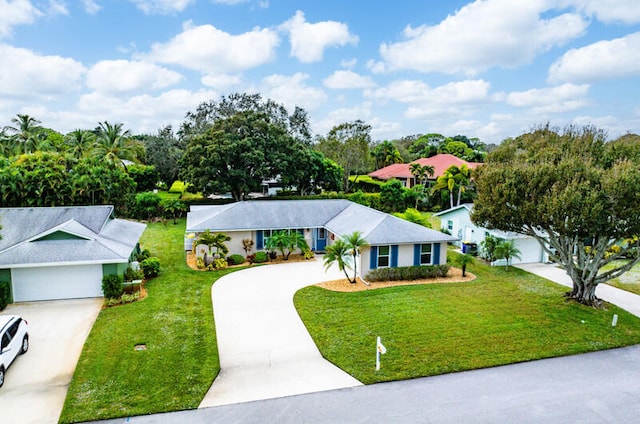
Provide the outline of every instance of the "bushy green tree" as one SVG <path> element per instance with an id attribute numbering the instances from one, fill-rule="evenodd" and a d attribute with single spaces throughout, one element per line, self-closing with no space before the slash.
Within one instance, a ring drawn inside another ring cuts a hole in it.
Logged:
<path id="1" fill-rule="evenodd" d="M 608 142 L 603 131 L 594 127 L 568 127 L 561 131 L 552 129 L 548 125 L 504 143 L 488 156 L 487 163 L 479 168 L 476 175 L 477 197 L 472 215 L 473 222 L 483 227 L 526 234 L 538 240 L 550 257 L 563 266 L 573 282 L 573 287 L 568 296 L 585 304 L 596 305 L 600 303 L 595 294 L 596 285 L 622 275 L 640 261 L 640 257 L 634 254 L 640 233 L 640 153 L 640 143 L 618 150 L 615 142 Z M 619 155 L 628 148 L 638 153 Z M 618 262 L 613 262 L 624 257 L 633 258 Z M 611 249 L 615 244 L 619 249 Z"/>

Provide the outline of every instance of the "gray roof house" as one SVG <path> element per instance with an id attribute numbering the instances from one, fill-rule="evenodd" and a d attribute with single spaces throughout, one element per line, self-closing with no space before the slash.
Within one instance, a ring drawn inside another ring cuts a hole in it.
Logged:
<path id="1" fill-rule="evenodd" d="M 14 302 L 73 298 L 96 297 L 102 296 L 101 282 L 104 274 L 122 274 L 139 248 L 138 241 L 145 228 L 144 224 L 113 218 L 113 206 L 72 206 L 68 207 L 20 208 L 0 208 L 0 281 L 10 281 Z"/>
<path id="2" fill-rule="evenodd" d="M 187 237 L 185 241 L 185 250 L 191 250 L 194 236 L 206 230 L 225 233 L 232 238 L 228 244 L 230 253 L 244 254 L 242 239 L 252 239 L 256 250 L 263 250 L 267 240 L 273 232 L 280 230 L 294 230 L 302 233 L 313 251 L 321 252 L 336 239 L 359 230 L 370 245 L 361 254 L 359 268 L 364 276 L 369 270 L 381 267 L 391 267 L 436 264 L 444 264 L 446 260 L 446 244 L 457 239 L 448 235 L 344 199 L 334 200 L 307 200 L 247 201 L 217 206 L 193 206 L 187 216 Z"/>

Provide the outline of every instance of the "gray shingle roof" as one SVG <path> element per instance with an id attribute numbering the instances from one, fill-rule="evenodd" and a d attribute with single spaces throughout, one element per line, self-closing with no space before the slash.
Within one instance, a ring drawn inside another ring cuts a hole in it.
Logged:
<path id="1" fill-rule="evenodd" d="M 2 225 L 0 245 L 0 267 L 63 263 L 113 263 L 126 262 L 145 228 L 144 224 L 111 218 L 113 206 L 83 206 L 77 207 L 30 208 L 0 208 L 0 225 Z M 67 239 L 42 239 L 47 236 L 59 232 L 68 234 L 74 237 Z"/>
<path id="2" fill-rule="evenodd" d="M 359 230 L 370 244 L 394 244 L 428 242 L 445 242 L 457 240 L 450 236 L 344 199 L 335 200 L 296 200 L 274 201 L 246 201 L 220 206 L 197 207 L 187 214 L 187 232 L 200 232 L 208 229 L 215 232 L 267 229 L 308 228 L 316 228 L 323 227 L 336 234 L 345 235 Z"/>

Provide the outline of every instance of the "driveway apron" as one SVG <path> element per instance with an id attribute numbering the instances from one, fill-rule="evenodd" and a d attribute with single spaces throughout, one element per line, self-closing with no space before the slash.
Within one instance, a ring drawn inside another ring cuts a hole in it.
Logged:
<path id="1" fill-rule="evenodd" d="M 596 291 L 596 296 L 623 309 L 624 309 L 636 316 L 640 317 L 640 296 L 630 292 L 605 284 L 598 284 Z M 572 280 L 563 269 L 559 268 L 556 264 L 529 263 L 516 265 L 519 268 L 550 280 L 570 288 L 573 286 Z"/>
<path id="2" fill-rule="evenodd" d="M 344 277 L 334 266 L 325 273 L 321 258 L 311 261 L 254 267 L 224 276 L 213 285 L 212 298 L 221 370 L 201 404 L 201 408 L 357 386 L 361 383 L 323 358 L 305 327 L 294 306 L 293 297 L 296 291 L 306 286 Z"/>
<path id="3" fill-rule="evenodd" d="M 17 358 L 6 373 L 5 384 L 0 390 L 0 423 L 38 424 L 57 423 L 63 407 L 69 385 L 86 339 L 99 313 L 103 302 L 102 298 L 91 299 L 59 300 L 54 301 L 21 303 L 9 305 L 2 313 L 19 315 L 25 318 L 29 325 L 30 346 L 27 353 Z"/>

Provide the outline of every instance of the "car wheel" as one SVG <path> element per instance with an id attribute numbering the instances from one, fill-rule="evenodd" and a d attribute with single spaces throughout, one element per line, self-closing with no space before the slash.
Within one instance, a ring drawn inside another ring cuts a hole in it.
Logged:
<path id="1" fill-rule="evenodd" d="M 29 348 L 29 341 L 28 336 L 25 335 L 22 342 L 22 348 L 20 354 L 23 354 L 27 352 Z"/>
<path id="2" fill-rule="evenodd" d="M 0 386 L 1 388 L 4 382 L 5 371 L 3 367 L 0 367 Z"/>

